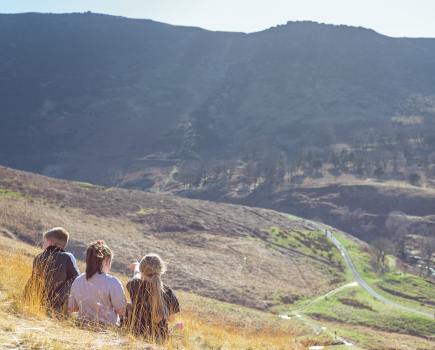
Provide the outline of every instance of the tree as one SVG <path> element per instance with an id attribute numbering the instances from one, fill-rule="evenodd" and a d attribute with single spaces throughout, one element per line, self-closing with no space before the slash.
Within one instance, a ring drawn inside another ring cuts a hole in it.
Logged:
<path id="1" fill-rule="evenodd" d="M 412 185 L 417 186 L 421 185 L 421 176 L 417 173 L 411 173 L 408 178 L 409 181 Z"/>
<path id="2" fill-rule="evenodd" d="M 372 242 L 372 263 L 377 271 L 384 273 L 386 270 L 386 258 L 387 254 L 392 252 L 392 247 L 391 243 L 387 239 L 381 238 Z"/>
<path id="3" fill-rule="evenodd" d="M 390 235 L 394 237 L 394 254 L 402 260 L 406 260 L 406 237 L 409 232 L 410 222 L 405 213 L 397 211 L 391 211 L 386 220 L 385 225 L 388 230 Z"/>
<path id="4" fill-rule="evenodd" d="M 376 167 L 374 171 L 374 176 L 378 178 L 383 177 L 381 176 L 385 175 L 385 167 L 380 163 L 379 162 L 376 166 Z"/>
<path id="5" fill-rule="evenodd" d="M 421 247 L 421 256 L 424 263 L 424 267 L 426 272 L 428 275 L 431 273 L 431 269 L 435 267 L 435 265 L 432 258 L 435 253 L 435 238 L 430 237 L 426 237 L 422 240 Z"/>

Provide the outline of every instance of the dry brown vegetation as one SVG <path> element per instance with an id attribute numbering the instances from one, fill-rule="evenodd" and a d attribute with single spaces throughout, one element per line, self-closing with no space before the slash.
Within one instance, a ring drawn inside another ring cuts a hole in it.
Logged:
<path id="1" fill-rule="evenodd" d="M 22 300 L 22 291 L 30 273 L 32 257 L 41 250 L 13 239 L 0 237 L 0 348 L 43 349 L 61 350 L 90 348 L 97 349 L 146 349 L 151 350 L 157 348 L 121 331 L 113 330 L 90 330 L 75 327 L 71 320 L 55 320 L 46 316 L 42 309 L 26 305 Z M 166 346 L 167 350 L 208 350 L 212 349 L 233 350 L 289 350 L 303 350 L 312 345 L 329 344 L 333 343 L 333 339 L 326 334 L 319 336 L 313 335 L 313 329 L 296 321 L 282 320 L 271 314 L 217 301 L 185 292 L 177 291 L 183 310 L 175 322 L 182 321 L 185 326 L 184 332 L 177 332 Z M 363 349 L 389 349 L 414 350 L 416 345 L 422 349 L 430 349 L 430 343 L 421 338 L 399 334 L 393 334 L 353 325 L 338 324 L 324 321 L 322 325 L 327 325 L 329 329 L 337 329 L 341 335 L 367 345 L 356 348 Z M 118 275 L 125 283 L 126 276 Z"/>
<path id="2" fill-rule="evenodd" d="M 185 325 L 185 331 L 173 337 L 168 349 L 305 349 L 310 345 L 331 343 L 329 335 L 314 336 L 312 326 L 304 326 L 297 321 L 281 320 L 274 315 L 217 300 L 224 300 L 256 307 L 268 307 L 299 295 L 314 295 L 333 288 L 332 274 L 321 254 L 316 255 L 306 246 L 297 247 L 301 233 L 307 232 L 306 238 L 316 232 L 309 232 L 303 221 L 273 211 L 184 199 L 168 196 L 94 186 L 89 184 L 56 180 L 0 167 L 0 344 L 27 349 L 121 348 L 126 349 L 144 348 L 144 343 L 125 334 L 112 331 L 93 332 L 75 327 L 68 321 L 56 322 L 48 318 L 36 307 L 30 307 L 21 302 L 22 289 L 30 273 L 31 259 L 39 250 L 19 241 L 26 240 L 32 243 L 39 241 L 41 231 L 55 225 L 68 227 L 73 236 L 71 247 L 80 260 L 86 243 L 97 238 L 104 238 L 115 250 L 115 270 L 124 273 L 127 262 L 151 250 L 158 252 L 168 260 L 171 272 L 165 279 L 177 289 L 183 311 L 179 318 Z M 341 330 L 341 334 L 362 344 L 377 344 L 377 349 L 387 349 L 396 341 L 385 334 L 368 329 L 342 324 L 336 325 L 324 319 L 322 325 Z M 421 339 L 402 335 L 400 349 L 412 349 L 407 345 L 417 341 L 423 343 Z M 204 295 L 191 294 L 188 290 Z M 272 284 L 269 275 L 275 280 Z"/>
<path id="3" fill-rule="evenodd" d="M 120 330 L 91 330 L 74 327 L 72 320 L 55 320 L 46 316 L 42 308 L 35 307 L 32 303 L 23 302 L 22 295 L 24 286 L 30 274 L 32 257 L 38 250 L 15 240 L 0 238 L 0 348 L 47 349 L 74 349 L 91 347 L 97 349 L 147 349 L 145 342 L 133 337 Z M 179 295 L 183 308 L 182 313 L 177 317 L 177 321 L 182 321 L 185 326 L 183 331 L 177 331 L 165 347 L 170 350 L 175 349 L 303 349 L 305 344 L 323 341 L 303 335 L 309 333 L 307 329 L 293 322 L 280 320 L 272 315 L 238 306 L 218 302 L 180 291 Z M 323 336 L 324 343 L 330 341 Z M 150 345 L 149 349 L 155 348 Z M 120 276 L 124 281 L 125 277 Z"/>
<path id="4" fill-rule="evenodd" d="M 122 273 L 131 260 L 140 258 L 144 254 L 151 251 L 161 254 L 169 263 L 169 272 L 166 277 L 169 284 L 178 289 L 187 290 L 217 299 L 264 309 L 280 303 L 287 298 L 297 296 L 312 296 L 330 290 L 340 281 L 336 278 L 341 272 L 328 265 L 328 261 L 318 255 L 283 247 L 277 247 L 272 244 L 268 233 L 271 227 L 280 227 L 288 232 L 308 230 L 303 221 L 269 210 L 215 203 L 115 188 L 106 188 L 84 183 L 62 181 L 0 167 L 0 188 L 4 190 L 0 197 L 0 227 L 16 237 L 32 243 L 38 242 L 41 232 L 53 226 L 63 225 L 72 233 L 72 239 L 69 249 L 82 259 L 85 245 L 95 239 L 104 239 L 115 251 L 114 269 Z"/>

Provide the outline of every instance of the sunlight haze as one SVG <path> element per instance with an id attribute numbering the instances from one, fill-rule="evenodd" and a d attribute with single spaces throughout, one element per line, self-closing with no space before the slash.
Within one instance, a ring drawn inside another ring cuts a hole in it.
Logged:
<path id="1" fill-rule="evenodd" d="M 196 26 L 211 30 L 253 32 L 262 30 L 288 21 L 307 20 L 335 24 L 342 24 L 367 27 L 386 35 L 397 37 L 435 37 L 435 22 L 433 18 L 435 14 L 435 2 L 431 0 L 408 1 L 404 0 L 367 0 L 363 1 L 343 0 L 316 1 L 312 0 L 301 1 L 283 0 L 256 1 L 240 0 L 235 1 L 225 0 L 218 1 L 204 0 L 160 0 L 156 1 L 142 0 L 78 0 L 74 1 L 56 0 L 42 0 L 38 1 L 30 0 L 2 0 L 0 4 L 0 13 L 43 12 L 63 13 L 70 12 L 83 12 L 88 11 L 137 18 L 144 18 L 179 25 Z"/>

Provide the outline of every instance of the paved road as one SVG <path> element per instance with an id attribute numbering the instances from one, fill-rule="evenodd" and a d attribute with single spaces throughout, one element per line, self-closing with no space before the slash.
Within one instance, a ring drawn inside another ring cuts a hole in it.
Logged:
<path id="1" fill-rule="evenodd" d="M 347 266 L 350 270 L 353 275 L 356 282 L 363 288 L 372 296 L 376 299 L 386 304 L 402 310 L 408 312 L 417 314 L 431 318 L 435 318 L 432 313 L 426 312 L 406 306 L 399 304 L 388 299 L 381 295 L 372 288 L 368 284 L 362 277 L 355 267 L 351 258 L 346 249 L 338 240 L 331 231 L 328 230 L 313 222 L 309 223 L 327 234 L 326 235 L 337 248 L 341 254 Z"/>

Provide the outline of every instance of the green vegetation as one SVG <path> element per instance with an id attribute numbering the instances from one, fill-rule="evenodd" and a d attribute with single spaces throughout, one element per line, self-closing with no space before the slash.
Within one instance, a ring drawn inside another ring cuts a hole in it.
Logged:
<path id="1" fill-rule="evenodd" d="M 353 325 L 347 326 L 332 324 L 327 328 L 334 332 L 337 332 L 337 335 L 346 339 L 351 340 L 359 346 L 355 349 L 410 349 L 414 350 L 415 349 L 428 350 L 433 348 L 432 344 L 429 341 L 422 338 L 414 337 L 410 340 L 404 341 L 401 334 L 393 333 L 387 333 L 380 333 L 365 327 L 360 328 Z M 343 349 L 349 349 L 348 345 L 341 347 L 333 347 L 334 350 Z"/>
<path id="2" fill-rule="evenodd" d="M 298 221 L 302 218 L 289 214 L 287 214 L 288 219 L 291 221 Z"/>
<path id="3" fill-rule="evenodd" d="M 102 187 L 100 186 L 85 182 L 79 182 L 79 186 L 86 189 L 102 189 Z"/>
<path id="4" fill-rule="evenodd" d="M 307 307 L 305 313 L 314 318 L 324 319 L 342 323 L 360 325 L 390 332 L 394 332 L 412 334 L 425 337 L 435 334 L 435 321 L 423 316 L 415 315 L 396 310 L 395 308 L 385 305 L 373 298 L 364 290 L 359 287 L 344 289 L 336 294 Z"/>
<path id="5" fill-rule="evenodd" d="M 0 188 L 0 200 L 1 198 L 14 199 L 21 199 L 26 197 L 22 194 L 18 192 L 13 191 L 6 189 Z"/>
<path id="6" fill-rule="evenodd" d="M 321 231 L 299 230 L 285 230 L 278 227 L 271 227 L 268 231 L 271 241 L 279 246 L 289 249 L 293 249 L 305 254 L 325 259 L 329 264 L 344 273 L 344 265 L 342 262 L 340 254 L 333 244 L 329 241 Z"/>
<path id="7" fill-rule="evenodd" d="M 372 259 L 369 248 L 362 246 L 351 239 L 336 231 L 335 236 L 346 248 L 355 266 L 361 275 L 378 293 L 383 295 L 389 299 L 398 303 L 419 309 L 430 309 L 435 310 L 435 301 L 434 297 L 435 283 L 422 277 L 410 274 L 399 270 L 396 265 L 396 259 L 392 256 L 387 256 L 386 271 L 382 273 L 377 271 L 373 266 Z"/>
<path id="8" fill-rule="evenodd" d="M 435 309 L 435 283 L 429 280 L 424 279 L 420 277 L 409 274 L 401 273 L 387 273 L 383 279 L 375 283 L 375 286 L 382 291 L 389 294 L 389 298 L 394 299 L 401 303 L 409 304 L 414 306 L 417 303 L 427 308 Z"/>
<path id="9" fill-rule="evenodd" d="M 156 210 L 152 208 L 139 208 L 141 209 L 137 211 L 137 215 L 140 216 L 144 216 L 154 213 Z"/>

